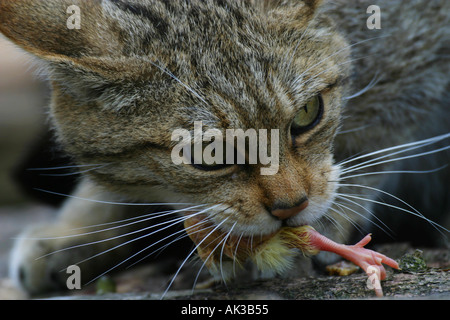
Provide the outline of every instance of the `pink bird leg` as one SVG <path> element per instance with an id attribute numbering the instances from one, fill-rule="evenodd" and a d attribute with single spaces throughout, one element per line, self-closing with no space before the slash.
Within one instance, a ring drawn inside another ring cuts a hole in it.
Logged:
<path id="1" fill-rule="evenodd" d="M 396 269 L 400 269 L 398 263 L 394 260 L 372 250 L 364 248 L 371 240 L 371 236 L 370 234 L 365 237 L 355 245 L 349 245 L 339 244 L 323 236 L 313 229 L 309 231 L 311 246 L 321 251 L 327 251 L 335 253 L 359 266 L 365 271 L 369 278 L 377 296 L 381 297 L 383 294 L 379 281 L 386 279 L 386 271 L 382 263 Z"/>

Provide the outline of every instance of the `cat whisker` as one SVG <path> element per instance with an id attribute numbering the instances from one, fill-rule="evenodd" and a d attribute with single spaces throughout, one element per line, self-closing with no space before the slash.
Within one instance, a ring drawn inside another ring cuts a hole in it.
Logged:
<path id="1" fill-rule="evenodd" d="M 87 282 L 85 285 L 87 285 L 93 282 L 112 271 L 116 269 L 120 266 L 138 255 L 146 250 L 162 241 L 163 241 L 174 235 L 178 233 L 184 232 L 184 230 L 181 230 L 177 232 L 158 241 L 153 243 L 145 248 L 135 253 L 129 257 L 123 260 L 119 263 L 115 265 L 101 274 Z M 108 250 L 102 252 L 89 258 L 77 263 L 77 265 L 82 263 L 104 253 L 108 252 L 113 249 L 117 249 L 115 247 Z M 133 241 L 138 240 L 142 237 L 140 237 L 136 239 L 133 239 Z M 126 243 L 119 245 L 122 246 L 128 243 Z M 64 269 L 60 271 L 64 271 L 66 269 Z M 139 263 L 142 259 L 138 261 Z M 135 264 L 132 264 L 130 267 Z M 150 235 L 146 235 L 144 236 L 148 236 Z M 166 228 L 161 229 L 162 230 Z"/>
<path id="2" fill-rule="evenodd" d="M 346 214 L 343 212 L 341 212 L 336 209 L 332 207 L 330 207 L 330 209 L 342 217 L 350 223 L 358 232 L 363 233 L 360 225 L 358 224 Z M 334 204 L 342 209 L 343 206 L 342 205 L 335 202 Z M 340 230 L 345 230 L 342 226 L 341 226 L 339 229 L 342 235 L 343 233 L 344 232 Z"/>
<path id="3" fill-rule="evenodd" d="M 238 256 L 237 255 L 237 252 L 241 241 L 244 234 L 244 232 L 242 232 L 240 236 L 236 245 L 236 247 L 234 253 L 234 257 Z M 236 275 L 236 263 L 237 259 L 235 257 L 233 260 L 233 274 Z"/>
<path id="4" fill-rule="evenodd" d="M 406 149 L 399 152 L 404 152 L 409 151 L 429 145 L 441 141 L 450 137 L 450 133 L 437 136 L 427 139 L 399 145 L 382 149 L 372 152 L 343 161 L 336 164 L 343 166 L 349 163 L 380 154 L 393 151 L 400 149 Z M 398 153 L 392 153 L 387 156 L 391 156 Z M 417 148 L 411 149 L 407 149 L 414 146 Z M 375 161 L 373 159 L 369 161 Z"/>
<path id="5" fill-rule="evenodd" d="M 309 28 L 311 26 L 311 22 L 309 22 L 307 26 L 303 32 L 302 33 L 299 40 L 298 41 L 292 53 L 289 61 L 286 67 L 286 70 L 289 70 L 295 57 L 295 55 L 301 43 Z"/>
<path id="6" fill-rule="evenodd" d="M 389 174 L 424 174 L 437 172 L 449 166 L 445 165 L 438 168 L 429 170 L 415 170 L 417 171 L 411 170 L 406 170 L 386 171 L 370 172 L 352 175 L 347 176 L 343 175 L 339 177 L 339 181 L 343 180 L 357 177 L 374 175 Z"/>
<path id="7" fill-rule="evenodd" d="M 115 229 L 122 228 L 132 225 L 148 221 L 166 216 L 173 215 L 185 211 L 189 211 L 196 208 L 200 207 L 205 205 L 198 205 L 183 209 L 166 211 L 161 212 L 157 212 L 137 217 L 126 219 L 119 221 L 111 222 L 72 229 L 67 231 L 74 231 L 82 229 L 90 228 L 112 224 L 115 224 L 135 220 L 139 220 L 120 225 L 99 230 L 92 231 L 88 232 L 62 236 L 52 237 L 30 238 L 26 239 L 45 240 L 51 240 L 71 238 L 80 237 L 113 230 Z"/>
<path id="8" fill-rule="evenodd" d="M 160 242 L 164 241 L 177 234 L 181 234 L 180 236 L 166 244 L 148 254 L 142 258 L 127 267 L 127 269 L 142 261 L 159 251 L 161 251 L 165 249 L 172 244 L 186 237 L 189 237 L 189 234 L 186 232 L 191 229 L 196 228 L 201 225 L 207 223 L 209 220 L 208 216 L 200 221 L 191 226 L 184 229 L 178 231 L 148 246 L 139 252 L 140 253 L 152 247 Z M 208 226 L 206 227 L 190 233 L 191 235 L 194 234 L 202 232 L 211 228 L 212 228 L 212 226 Z"/>
<path id="9" fill-rule="evenodd" d="M 327 211 L 324 215 L 324 218 L 328 220 L 344 238 L 345 235 L 344 234 L 344 229 L 340 223 Z M 341 212 L 337 212 L 337 210 L 338 209 L 332 208 L 329 209 L 341 216 L 343 216 L 345 215 Z"/>
<path id="10" fill-rule="evenodd" d="M 295 87 L 304 86 L 318 77 L 322 74 L 327 72 L 331 69 L 334 68 L 347 64 L 360 60 L 365 59 L 371 56 L 375 56 L 373 55 L 369 55 L 363 57 L 351 59 L 345 61 L 337 64 L 329 68 L 325 69 L 320 72 L 309 78 L 305 81 L 304 82 L 300 82 L 301 78 L 298 78 L 294 83 Z"/>
<path id="11" fill-rule="evenodd" d="M 198 212 L 184 217 L 182 217 L 172 224 L 163 228 L 157 230 L 149 234 L 144 235 L 126 242 L 92 256 L 75 264 L 77 265 L 89 260 L 118 248 L 131 242 L 136 241 L 154 234 L 170 227 L 174 226 L 178 224 L 182 221 L 193 217 L 200 214 L 205 212 Z M 150 245 L 127 258 L 123 260 L 119 263 L 104 272 L 103 273 L 87 282 L 85 285 L 87 285 L 95 281 L 104 275 L 114 270 L 126 262 L 130 260 L 151 247 L 179 233 L 184 233 L 186 230 L 180 230 L 166 237 L 155 242 Z M 172 222 L 176 220 L 174 219 Z M 64 271 L 64 269 L 60 271 Z"/>
<path id="12" fill-rule="evenodd" d="M 162 293 L 161 299 L 164 299 L 165 296 L 183 267 L 189 259 L 197 250 L 204 241 L 217 230 L 219 229 L 221 225 L 225 223 L 229 218 L 228 217 L 224 219 L 221 222 L 215 226 L 215 228 L 208 233 L 193 249 L 184 260 L 172 278 L 163 294 Z"/>
<path id="13" fill-rule="evenodd" d="M 87 261 L 111 251 L 128 244 L 150 236 L 156 233 L 174 226 L 178 224 L 182 221 L 196 215 L 201 214 L 213 208 L 213 207 L 200 211 L 195 213 L 191 215 L 179 217 L 174 219 L 157 224 L 153 225 L 126 233 L 108 238 L 95 241 L 72 246 L 64 248 L 51 252 L 36 259 L 37 260 L 45 257 L 51 255 L 61 252 L 73 249 L 96 244 L 114 240 L 124 237 L 128 236 L 158 227 L 169 224 L 169 225 L 155 231 L 127 241 L 95 255 L 85 259 L 77 263 L 78 264 Z"/>
<path id="14" fill-rule="evenodd" d="M 58 170 L 79 168 L 90 167 L 96 167 L 109 165 L 112 163 L 108 163 L 106 164 L 83 164 L 77 165 L 59 166 L 55 167 L 35 168 L 27 168 L 26 171 L 45 171 Z"/>
<path id="15" fill-rule="evenodd" d="M 160 70 L 164 73 L 168 75 L 173 79 L 183 86 L 186 89 L 190 92 L 200 100 L 207 105 L 209 105 L 208 104 L 205 99 L 201 96 L 194 90 L 183 82 L 172 73 L 165 68 L 153 62 L 149 61 L 150 64 L 154 66 Z"/>
<path id="16" fill-rule="evenodd" d="M 254 235 L 252 234 L 250 238 L 250 251 L 253 252 L 253 243 Z"/>
<path id="17" fill-rule="evenodd" d="M 369 202 L 373 203 L 378 204 L 403 211 L 412 215 L 420 218 L 426 221 L 432 225 L 438 232 L 445 236 L 442 231 L 450 232 L 449 230 L 437 223 L 427 218 L 421 213 L 416 209 L 401 199 L 385 191 L 375 188 L 361 185 L 351 184 L 343 184 L 340 186 L 367 188 L 367 189 L 380 192 L 389 196 L 400 202 L 410 208 L 411 210 L 406 209 L 401 207 L 371 199 L 365 198 L 361 196 L 357 196 L 346 194 L 340 194 L 341 197 L 350 198 Z"/>
<path id="18" fill-rule="evenodd" d="M 199 204 L 201 205 L 197 205 L 188 207 L 181 209 L 174 209 L 165 211 L 155 212 L 148 214 L 138 216 L 121 220 L 109 222 L 98 224 L 86 226 L 71 229 L 68 231 L 73 231 L 86 229 L 99 227 L 109 225 L 122 223 L 148 217 L 156 216 L 156 218 L 157 218 L 163 215 L 160 214 L 172 213 L 173 214 L 192 210 L 201 207 L 207 206 L 209 204 Z"/>
<path id="19" fill-rule="evenodd" d="M 370 41 L 375 40 L 382 38 L 388 37 L 391 35 L 382 35 L 384 36 L 380 36 L 362 40 L 344 47 L 332 54 L 323 59 L 309 67 L 294 80 L 295 84 L 299 82 L 307 72 L 308 72 L 312 69 L 325 62 L 329 59 L 336 55 L 353 47 Z"/>
<path id="20" fill-rule="evenodd" d="M 371 216 L 375 219 L 381 224 L 382 224 L 384 228 L 383 228 L 370 219 L 369 222 L 373 223 L 374 224 L 383 231 L 390 236 L 393 231 L 380 219 L 371 211 L 368 208 L 361 204 L 355 201 L 342 197 L 342 194 L 337 193 L 339 194 L 336 194 L 338 198 L 344 201 L 348 202 L 357 206 L 361 208 L 365 211 Z M 359 196 L 356 194 L 350 194 L 346 193 L 345 195 L 355 196 Z M 384 230 L 385 227 L 388 231 Z"/>
<path id="21" fill-rule="evenodd" d="M 379 71 L 377 71 L 375 75 L 366 87 L 362 89 L 354 94 L 350 96 L 344 97 L 341 99 L 346 100 L 350 100 L 360 96 L 364 94 L 370 90 L 377 84 L 379 80 L 378 77 Z"/>
<path id="22" fill-rule="evenodd" d="M 38 174 L 41 176 L 46 176 L 61 177 L 66 176 L 77 175 L 93 171 L 103 168 L 111 164 L 106 164 L 104 165 L 103 165 L 88 169 L 79 171 L 66 173 L 54 174 Z"/>
<path id="23" fill-rule="evenodd" d="M 339 194 L 337 194 L 337 198 L 358 206 L 365 210 L 365 211 L 369 213 L 369 215 L 376 219 L 377 221 L 383 225 L 383 227 L 371 219 L 351 208 L 342 204 L 343 203 L 337 204 L 348 210 L 353 212 L 367 221 L 371 223 L 377 227 L 385 233 L 392 238 L 393 238 L 391 234 L 392 230 L 384 223 L 374 214 L 372 212 L 362 205 L 356 202 L 349 199 L 343 197 Z M 384 228 L 386 228 L 391 232 L 389 232 Z"/>
<path id="24" fill-rule="evenodd" d="M 163 251 L 167 248 L 174 243 L 183 239 L 189 237 L 189 234 L 183 232 L 186 230 L 179 230 L 181 231 L 175 233 L 171 235 L 172 236 L 176 234 L 181 233 L 178 237 L 171 241 L 156 249 L 142 258 L 136 262 L 128 266 L 127 265 L 127 269 L 131 268 L 134 265 L 151 256 L 156 254 L 157 257 L 162 251 Z M 206 230 L 211 227 L 209 226 L 202 229 L 191 233 L 193 234 Z M 170 236 L 169 236 L 165 238 L 169 238 Z M 158 253 L 156 252 L 161 251 Z"/>
<path id="25" fill-rule="evenodd" d="M 383 164 L 409 159 L 416 158 L 429 155 L 432 154 L 438 153 L 450 149 L 450 146 L 440 148 L 429 151 L 424 152 L 406 156 L 399 157 L 397 158 L 374 162 L 375 161 L 389 157 L 393 155 L 393 154 L 391 154 L 385 156 L 379 157 L 375 159 L 367 161 L 361 164 L 357 165 L 345 169 L 341 172 L 344 176 L 344 174 L 356 171 Z M 405 151 L 400 151 L 402 152 L 411 151 L 409 150 L 403 150 Z M 401 152 L 396 152 L 395 154 L 399 153 Z"/>
<path id="26" fill-rule="evenodd" d="M 222 277 L 223 282 L 225 283 L 225 280 L 223 275 L 222 260 L 223 252 L 226 242 L 232 231 L 237 223 L 236 221 L 230 230 L 227 234 L 213 249 L 208 256 L 202 263 L 202 265 L 198 271 L 192 287 L 192 292 L 194 292 L 196 284 L 201 273 L 201 272 L 206 265 L 208 261 L 219 247 L 222 243 L 223 244 L 219 261 L 220 265 L 220 269 Z M 213 242 L 214 240 L 210 241 Z"/>
<path id="27" fill-rule="evenodd" d="M 224 276 L 223 269 L 223 254 L 226 243 L 226 242 L 230 236 L 233 230 L 237 223 L 237 220 L 230 229 L 227 235 L 224 239 L 221 251 L 220 258 L 220 268 L 222 279 L 224 284 L 226 284 L 226 280 Z"/>
<path id="28" fill-rule="evenodd" d="M 368 124 L 366 125 L 365 125 L 351 129 L 339 131 L 337 134 L 339 135 L 344 134 L 355 132 L 359 131 L 364 130 L 372 126 L 373 125 Z"/>
<path id="29" fill-rule="evenodd" d="M 139 240 L 143 238 L 148 237 L 156 233 L 176 225 L 182 221 L 184 217 L 180 217 L 175 219 L 140 229 L 108 238 L 81 244 L 63 248 L 49 253 L 39 257 L 36 260 L 65 251 L 92 245 L 106 242 L 129 236 L 138 233 L 164 225 L 169 224 L 169 225 L 150 233 L 130 240 L 115 246 L 109 249 L 90 257 L 76 263 L 79 264 L 116 249 L 128 244 Z"/>
<path id="30" fill-rule="evenodd" d="M 179 234 L 183 234 L 181 237 L 179 236 L 174 240 L 160 248 L 155 250 L 151 253 L 142 258 L 136 262 L 127 267 L 128 268 L 143 260 L 152 254 L 167 247 L 167 246 L 176 241 L 189 235 L 184 233 L 193 228 L 198 228 L 199 225 L 206 223 L 210 221 L 210 217 L 205 217 L 205 218 L 191 226 L 185 229 L 180 230 L 167 236 L 166 237 L 155 242 L 112 267 L 98 276 L 86 283 L 86 285 L 96 280 L 102 276 L 110 272 L 126 262 L 159 243 L 164 241 Z M 184 216 L 178 219 L 178 221 L 175 219 L 169 222 L 177 221 L 170 225 L 151 233 L 129 241 L 113 248 L 107 250 L 87 259 L 91 259 L 101 254 L 103 254 L 116 248 L 123 245 L 127 244 L 128 242 L 135 241 L 158 232 L 162 230 L 166 229 L 180 223 L 181 221 L 189 219 L 200 214 L 202 214 L 221 205 L 217 204 L 206 209 L 195 213 L 190 215 Z M 192 234 L 206 230 L 208 230 L 214 226 L 209 226 L 199 230 L 189 233 Z M 78 263 L 78 264 L 86 261 L 86 259 Z M 173 277 L 173 281 L 174 280 L 178 273 Z M 183 265 L 182 265 L 178 271 L 179 272 Z M 218 212 L 214 214 L 218 214 Z"/>
<path id="31" fill-rule="evenodd" d="M 195 203 L 144 203 L 124 202 L 106 201 L 87 198 L 57 192 L 43 189 L 39 188 L 33 188 L 33 189 L 38 191 L 69 198 L 98 203 L 115 205 L 132 206 L 164 206 L 185 205 L 195 205 Z"/>

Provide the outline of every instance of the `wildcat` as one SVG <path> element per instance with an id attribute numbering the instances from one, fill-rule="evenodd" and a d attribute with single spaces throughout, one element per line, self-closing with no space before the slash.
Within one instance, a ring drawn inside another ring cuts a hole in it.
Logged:
<path id="1" fill-rule="evenodd" d="M 0 32 L 36 57 L 48 76 L 53 92 L 48 114 L 58 142 L 85 173 L 72 196 L 68 197 L 57 221 L 50 225 L 37 226 L 25 231 L 17 241 L 11 257 L 11 274 L 28 292 L 37 293 L 65 286 L 66 276 L 58 271 L 82 260 L 83 277 L 90 279 L 107 270 L 108 261 L 124 261 L 134 254 L 124 243 L 136 237 L 127 227 L 146 216 L 149 232 L 182 223 L 184 214 L 197 213 L 222 230 L 247 239 L 270 234 L 284 226 L 310 225 L 337 242 L 348 243 L 357 231 L 388 229 L 400 239 L 428 243 L 445 241 L 449 219 L 449 169 L 440 167 L 448 163 L 449 95 L 449 29 L 450 5 L 449 1 L 376 1 L 381 10 L 381 29 L 368 29 L 366 22 L 371 1 L 323 1 L 316 0 L 256 1 L 64 0 L 0 0 Z M 177 129 L 193 130 L 195 121 L 201 121 L 206 129 L 279 129 L 279 169 L 275 175 L 260 175 L 261 164 L 226 165 L 218 164 L 175 165 L 169 156 L 174 145 L 170 134 Z M 144 215 L 138 206 L 147 203 L 166 204 L 173 210 L 157 215 Z M 79 8 L 79 28 L 68 28 L 68 8 L 74 5 Z M 232 261 L 224 262 L 219 279 L 233 273 Z M 335 256 L 320 253 L 316 261 L 323 264 L 334 262 Z M 391 200 L 392 204 L 380 208 L 380 217 L 374 217 L 375 204 Z M 173 218 L 167 222 L 151 224 L 156 216 Z M 395 207 L 402 207 L 420 219 L 399 210 L 390 212 Z M 392 197 L 398 195 L 418 211 Z M 113 228 L 115 221 L 122 221 L 124 228 Z M 101 226 L 101 230 L 81 229 L 87 226 Z M 302 206 L 302 210 L 293 214 L 291 209 Z"/>

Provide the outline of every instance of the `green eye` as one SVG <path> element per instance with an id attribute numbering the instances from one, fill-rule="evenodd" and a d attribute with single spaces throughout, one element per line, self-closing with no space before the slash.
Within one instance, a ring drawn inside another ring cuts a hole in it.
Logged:
<path id="1" fill-rule="evenodd" d="M 294 119 L 291 126 L 291 135 L 297 135 L 305 132 L 317 125 L 319 122 L 323 113 L 323 101 L 320 93 L 313 98 L 308 101 L 301 109 L 297 114 Z"/>

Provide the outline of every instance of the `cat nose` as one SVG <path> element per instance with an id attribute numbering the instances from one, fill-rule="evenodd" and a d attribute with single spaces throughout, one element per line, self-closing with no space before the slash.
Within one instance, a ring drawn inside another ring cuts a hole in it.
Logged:
<path id="1" fill-rule="evenodd" d="M 309 198 L 305 197 L 295 204 L 296 205 L 291 206 L 287 205 L 284 203 L 275 203 L 273 207 L 272 206 L 271 214 L 277 218 L 281 220 L 285 220 L 292 217 L 296 215 L 305 209 L 308 205 L 308 199 Z"/>

